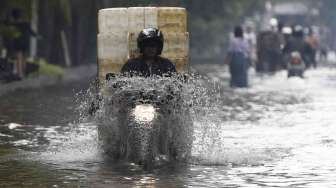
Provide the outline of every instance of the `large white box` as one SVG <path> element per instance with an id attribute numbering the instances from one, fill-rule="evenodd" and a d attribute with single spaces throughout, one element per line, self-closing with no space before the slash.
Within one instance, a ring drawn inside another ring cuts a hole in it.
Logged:
<path id="1" fill-rule="evenodd" d="M 186 71 L 188 67 L 189 43 L 189 35 L 187 31 L 187 17 L 185 8 L 173 7 L 132 7 L 128 8 L 113 8 L 103 9 L 99 11 L 98 22 L 99 33 L 97 37 L 98 55 L 98 71 L 100 79 L 104 79 L 106 74 L 110 72 L 119 72 L 121 68 L 128 58 L 139 56 L 139 51 L 137 48 L 137 42 L 136 40 L 139 32 L 145 28 L 152 27 L 158 28 L 162 31 L 164 38 L 164 47 L 161 56 L 172 60 L 175 64 L 178 71 Z"/>

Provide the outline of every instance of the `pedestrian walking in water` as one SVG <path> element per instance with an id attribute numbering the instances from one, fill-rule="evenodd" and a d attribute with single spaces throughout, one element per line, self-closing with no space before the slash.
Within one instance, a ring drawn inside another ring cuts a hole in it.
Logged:
<path id="1" fill-rule="evenodd" d="M 12 23 L 9 23 L 14 26 L 18 32 L 18 36 L 13 40 L 13 49 L 15 57 L 14 70 L 14 74 L 15 74 L 21 78 L 25 77 L 26 65 L 26 58 L 25 58 L 29 50 L 30 41 L 30 37 L 32 36 L 36 36 L 36 33 L 31 29 L 30 24 L 30 23 L 24 20 L 23 17 L 23 13 L 21 9 L 16 8 L 12 10 Z"/>
<path id="2" fill-rule="evenodd" d="M 319 42 L 317 37 L 313 29 L 314 28 L 310 28 L 312 27 L 308 28 L 308 34 L 304 39 L 305 42 L 307 47 L 306 49 L 307 55 L 307 60 L 309 61 L 308 65 L 314 67 L 315 69 L 317 65 L 316 58 L 316 52 L 318 51 L 319 47 Z"/>
<path id="3" fill-rule="evenodd" d="M 229 65 L 230 72 L 231 76 L 230 85 L 232 87 L 248 87 L 248 75 L 247 75 L 249 64 L 249 54 L 250 56 L 249 46 L 246 40 L 244 40 L 243 34 L 244 36 L 243 30 L 241 26 L 236 26 L 234 30 L 234 36 L 231 40 L 229 46 L 227 57 L 227 62 Z"/>
<path id="4" fill-rule="evenodd" d="M 253 29 L 252 23 L 248 23 L 245 30 L 244 34 L 244 38 L 247 42 L 249 46 L 249 53 L 250 51 L 249 57 L 250 65 L 255 65 L 255 64 L 257 60 L 256 48 L 257 42 L 256 34 Z"/>

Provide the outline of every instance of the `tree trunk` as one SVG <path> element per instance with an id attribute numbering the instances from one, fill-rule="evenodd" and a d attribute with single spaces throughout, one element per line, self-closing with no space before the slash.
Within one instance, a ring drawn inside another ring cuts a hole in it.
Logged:
<path id="1" fill-rule="evenodd" d="M 38 33 L 38 16 L 39 16 L 38 12 L 39 4 L 39 0 L 32 0 L 32 11 L 31 26 L 32 30 L 36 33 Z M 30 42 L 30 56 L 31 58 L 35 58 L 37 53 L 37 41 L 36 37 L 31 37 Z"/>

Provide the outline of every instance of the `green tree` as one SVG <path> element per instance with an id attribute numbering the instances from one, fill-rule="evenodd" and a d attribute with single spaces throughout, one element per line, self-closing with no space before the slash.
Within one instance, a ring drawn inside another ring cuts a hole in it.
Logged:
<path id="1" fill-rule="evenodd" d="M 39 51 L 38 55 L 47 58 L 50 62 L 62 64 L 64 61 L 60 36 L 60 31 L 64 30 L 69 42 L 72 59 L 75 64 L 80 64 L 88 62 L 94 62 L 96 57 L 97 14 L 99 9 L 113 7 L 150 6 L 176 6 L 185 7 L 188 12 L 188 29 L 190 33 L 191 53 L 191 57 L 200 58 L 207 58 L 222 59 L 225 51 L 228 37 L 228 32 L 230 32 L 235 25 L 242 23 L 246 17 L 254 14 L 254 12 L 263 9 L 265 0 L 213 0 L 209 1 L 199 0 L 140 0 L 136 1 L 132 0 L 47 0 L 40 0 L 38 13 L 39 17 L 39 32 L 43 37 L 38 46 Z M 6 11 L 10 10 L 11 7 L 22 7 L 27 13 L 27 18 L 30 18 L 32 0 L 2 0 L 2 5 L 0 9 L 1 15 L 4 17 Z"/>

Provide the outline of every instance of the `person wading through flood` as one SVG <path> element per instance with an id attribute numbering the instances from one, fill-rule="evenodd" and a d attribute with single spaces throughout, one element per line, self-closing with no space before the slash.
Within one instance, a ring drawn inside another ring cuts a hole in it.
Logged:
<path id="1" fill-rule="evenodd" d="M 164 41 L 163 35 L 161 31 L 155 28 L 146 28 L 141 31 L 138 36 L 137 41 L 137 45 L 141 55 L 138 57 L 129 59 L 123 67 L 122 66 L 121 72 L 122 74 L 132 76 L 142 76 L 146 77 L 154 75 L 161 76 L 170 76 L 177 71 L 173 63 L 168 59 L 161 57 L 160 55 L 163 49 L 163 45 Z"/>
<path id="2" fill-rule="evenodd" d="M 307 51 L 306 49 L 307 55 L 307 60 L 310 62 L 306 64 L 310 65 L 308 66 L 313 66 L 315 69 L 317 65 L 316 58 L 316 54 L 319 48 L 319 42 L 317 37 L 312 27 L 308 28 L 308 34 L 304 39 L 304 40 L 307 45 Z"/>
<path id="3" fill-rule="evenodd" d="M 13 50 L 15 55 L 14 72 L 19 78 L 23 78 L 25 76 L 26 68 L 26 61 L 25 57 L 27 54 L 29 49 L 30 41 L 30 37 L 32 36 L 36 36 L 36 34 L 31 28 L 29 22 L 25 21 L 23 18 L 23 13 L 21 9 L 16 8 L 14 9 L 13 9 L 11 14 L 13 19 L 11 25 L 12 25 L 16 28 L 19 33 L 18 37 L 14 38 L 13 43 Z"/>
<path id="4" fill-rule="evenodd" d="M 231 40 L 229 46 L 226 62 L 230 65 L 229 66 L 231 76 L 230 85 L 232 87 L 248 87 L 248 77 L 247 73 L 249 65 L 249 53 L 250 55 L 249 49 L 250 49 L 248 44 L 246 40 L 244 40 L 243 35 L 243 30 L 241 26 L 236 26 L 234 30 L 234 36 Z"/>

